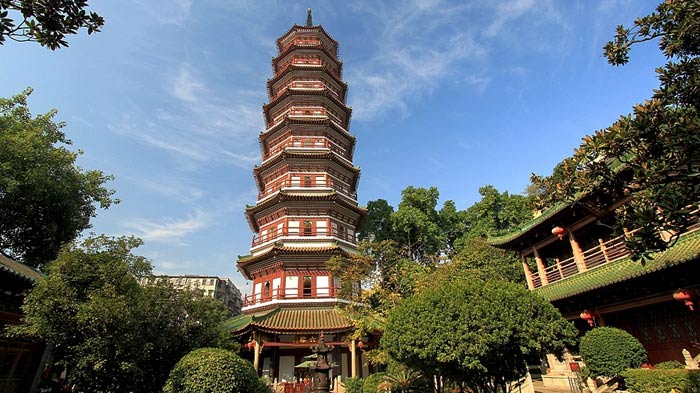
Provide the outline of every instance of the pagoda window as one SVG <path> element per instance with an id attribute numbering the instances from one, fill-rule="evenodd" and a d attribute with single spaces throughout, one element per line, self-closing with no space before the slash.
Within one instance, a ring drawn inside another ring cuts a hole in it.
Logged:
<path id="1" fill-rule="evenodd" d="M 270 281 L 268 280 L 264 282 L 263 289 L 262 296 L 263 294 L 263 299 L 269 299 L 270 297 L 270 288 L 271 290 Z"/>
<path id="2" fill-rule="evenodd" d="M 305 220 L 303 225 L 303 235 L 306 236 L 311 236 L 313 232 L 313 221 L 309 220 Z"/>
<path id="3" fill-rule="evenodd" d="M 297 235 L 299 232 L 299 221 L 290 221 L 288 222 L 289 230 L 289 234 L 292 235 Z"/>
<path id="4" fill-rule="evenodd" d="M 280 292 L 281 278 L 277 277 L 272 280 L 272 294 L 273 298 L 279 298 L 280 296 Z"/>
<path id="5" fill-rule="evenodd" d="M 301 185 L 301 177 L 299 176 L 292 176 L 291 181 L 291 186 L 294 187 L 300 187 Z"/>
<path id="6" fill-rule="evenodd" d="M 297 276 L 287 276 L 285 279 L 285 297 L 290 298 L 294 298 L 298 297 L 298 293 L 299 277 Z"/>
<path id="7" fill-rule="evenodd" d="M 317 276 L 316 279 L 316 291 L 317 297 L 328 297 L 330 293 L 329 286 L 329 277 L 327 276 Z"/>
<path id="8" fill-rule="evenodd" d="M 305 139 L 303 142 L 304 147 L 313 147 L 313 141 L 308 139 Z"/>
<path id="9" fill-rule="evenodd" d="M 254 285 L 254 297 L 253 295 L 254 300 L 259 300 L 262 293 L 262 283 L 259 282 Z"/>
<path id="10" fill-rule="evenodd" d="M 312 293 L 312 277 L 310 276 L 303 276 L 303 283 L 302 296 L 305 297 L 311 297 Z"/>
<path id="11" fill-rule="evenodd" d="M 326 185 L 325 177 L 321 176 L 318 176 L 315 178 L 316 184 L 319 187 L 325 187 Z"/>
<path id="12" fill-rule="evenodd" d="M 283 222 L 277 225 L 277 236 L 282 236 L 283 232 L 284 224 Z"/>
<path id="13" fill-rule="evenodd" d="M 327 233 L 327 222 L 324 220 L 318 220 L 320 221 L 316 221 L 316 230 L 318 235 L 326 235 Z"/>
<path id="14" fill-rule="evenodd" d="M 312 177 L 310 176 L 304 176 L 304 187 L 312 187 L 313 185 Z"/>

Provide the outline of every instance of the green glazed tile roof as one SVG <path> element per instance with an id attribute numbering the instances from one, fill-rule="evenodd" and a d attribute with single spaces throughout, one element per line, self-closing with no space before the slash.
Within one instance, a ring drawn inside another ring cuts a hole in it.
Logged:
<path id="1" fill-rule="evenodd" d="M 6 271 L 10 273 L 18 276 L 25 279 L 30 280 L 35 282 L 41 280 L 44 276 L 40 273 L 33 269 L 19 262 L 13 260 L 1 254 L 0 255 L 0 270 Z"/>
<path id="2" fill-rule="evenodd" d="M 502 236 L 490 237 L 487 239 L 487 243 L 493 246 L 503 245 L 512 241 L 539 225 L 571 205 L 561 202 L 548 209 L 539 216 L 524 224 L 518 230 Z"/>
<path id="3" fill-rule="evenodd" d="M 349 329 L 354 326 L 352 322 L 335 309 L 321 308 L 277 308 L 265 314 L 257 316 L 243 315 L 233 318 L 225 322 L 225 327 L 229 330 L 234 333 L 253 328 L 269 332 L 278 333 L 300 331 L 336 331 Z"/>
<path id="4" fill-rule="evenodd" d="M 672 248 L 652 255 L 653 260 L 648 261 L 644 264 L 640 261 L 633 261 L 629 258 L 625 258 L 601 265 L 592 269 L 533 290 L 549 301 L 564 299 L 569 297 L 647 274 L 696 259 L 700 256 L 700 229 L 682 236 Z"/>

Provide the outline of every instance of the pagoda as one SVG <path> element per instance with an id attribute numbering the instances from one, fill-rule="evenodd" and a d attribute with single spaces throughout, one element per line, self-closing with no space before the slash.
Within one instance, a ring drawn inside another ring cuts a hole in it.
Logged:
<path id="1" fill-rule="evenodd" d="M 252 170 L 259 193 L 256 204 L 246 208 L 245 215 L 254 234 L 249 255 L 238 258 L 238 269 L 246 279 L 252 280 L 252 292 L 244 297 L 242 315 L 230 321 L 228 326 L 232 333 L 252 355 L 254 366 L 259 374 L 281 382 L 302 378 L 298 367 L 311 352 L 321 333 L 334 348 L 328 359 L 335 365 L 335 376 L 361 376 L 362 354 L 356 348 L 360 344 L 347 338 L 354 328 L 353 323 L 335 309 L 348 302 L 339 297 L 340 282 L 327 267 L 329 258 L 357 253 L 357 230 L 367 211 L 358 206 L 356 191 L 361 170 L 353 164 L 355 137 L 348 132 L 352 111 L 346 104 L 347 85 L 342 79 L 342 63 L 338 58 L 338 43 L 319 25 L 313 25 L 310 9 L 305 26 L 295 25 L 276 41 L 279 53 L 272 61 L 273 77 L 267 81 L 269 103 L 263 106 L 266 129 L 258 137 L 263 161 Z"/>

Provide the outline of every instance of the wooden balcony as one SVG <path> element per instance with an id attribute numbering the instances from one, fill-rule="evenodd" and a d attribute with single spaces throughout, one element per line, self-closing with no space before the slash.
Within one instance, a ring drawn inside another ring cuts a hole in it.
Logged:
<path id="1" fill-rule="evenodd" d="M 296 141 L 290 138 L 285 141 L 276 145 L 264 154 L 263 161 L 267 160 L 272 157 L 287 149 L 307 149 L 311 150 L 316 149 L 326 149 L 336 153 L 340 156 L 350 161 L 349 155 L 346 149 L 332 142 L 323 137 L 321 142 L 315 141 L 313 143 L 307 144 L 300 141 Z M 310 138 L 314 140 L 319 138 Z"/>
<path id="2" fill-rule="evenodd" d="M 601 243 L 597 246 L 583 251 L 583 265 L 586 271 L 608 263 L 628 257 L 630 253 L 624 242 L 625 236 L 629 236 L 634 235 L 635 231 L 626 234 Z M 576 263 L 575 258 L 573 257 L 563 260 L 554 259 L 556 263 L 545 268 L 546 283 L 544 283 L 538 271 L 530 274 L 533 289 L 547 285 L 575 275 L 579 273 L 579 267 Z M 700 229 L 700 225 L 696 224 L 680 236 L 684 236 Z"/>
<path id="3" fill-rule="evenodd" d="M 322 184 L 313 182 L 309 182 L 302 180 L 297 181 L 289 179 L 286 179 L 276 184 L 268 185 L 266 189 L 258 194 L 258 201 L 281 190 L 286 189 L 292 189 L 325 190 L 331 189 L 344 195 L 354 200 L 357 200 L 357 193 L 348 186 L 340 182 L 331 179 Z"/>
<path id="4" fill-rule="evenodd" d="M 318 228 L 301 228 L 297 231 L 290 231 L 288 227 L 281 230 L 277 230 L 271 233 L 266 233 L 261 236 L 257 234 L 253 236 L 251 247 L 253 248 L 268 242 L 274 241 L 285 238 L 287 239 L 310 238 L 336 238 L 353 244 L 357 244 L 357 240 L 354 235 L 351 235 L 346 232 L 342 232 L 338 230 L 325 230 Z"/>
<path id="5" fill-rule="evenodd" d="M 252 306 L 280 300 L 299 300 L 322 299 L 336 299 L 341 289 L 337 287 L 321 287 L 313 288 L 279 288 L 267 291 L 268 293 L 245 295 L 243 301 L 243 307 L 248 307 Z"/>

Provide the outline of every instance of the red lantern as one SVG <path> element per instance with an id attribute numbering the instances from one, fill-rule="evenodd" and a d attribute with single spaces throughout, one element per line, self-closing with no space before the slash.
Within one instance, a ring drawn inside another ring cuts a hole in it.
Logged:
<path id="1" fill-rule="evenodd" d="M 247 349 L 252 350 L 254 349 L 256 344 L 255 341 L 252 340 L 245 344 L 245 346 Z"/>
<path id="2" fill-rule="evenodd" d="M 580 318 L 588 322 L 588 324 L 592 327 L 594 326 L 595 322 L 595 317 L 593 313 L 587 310 L 585 310 L 580 313 Z"/>
<path id="3" fill-rule="evenodd" d="M 561 240 L 562 240 L 567 230 L 559 226 L 557 226 L 552 229 L 552 234 L 556 235 Z"/>
<path id="4" fill-rule="evenodd" d="M 673 294 L 673 298 L 678 301 L 683 302 L 692 311 L 694 311 L 693 297 L 691 292 L 689 290 L 685 289 L 677 289 Z"/>
<path id="5" fill-rule="evenodd" d="M 365 345 L 363 341 L 359 341 L 357 345 L 360 350 L 363 350 Z"/>

